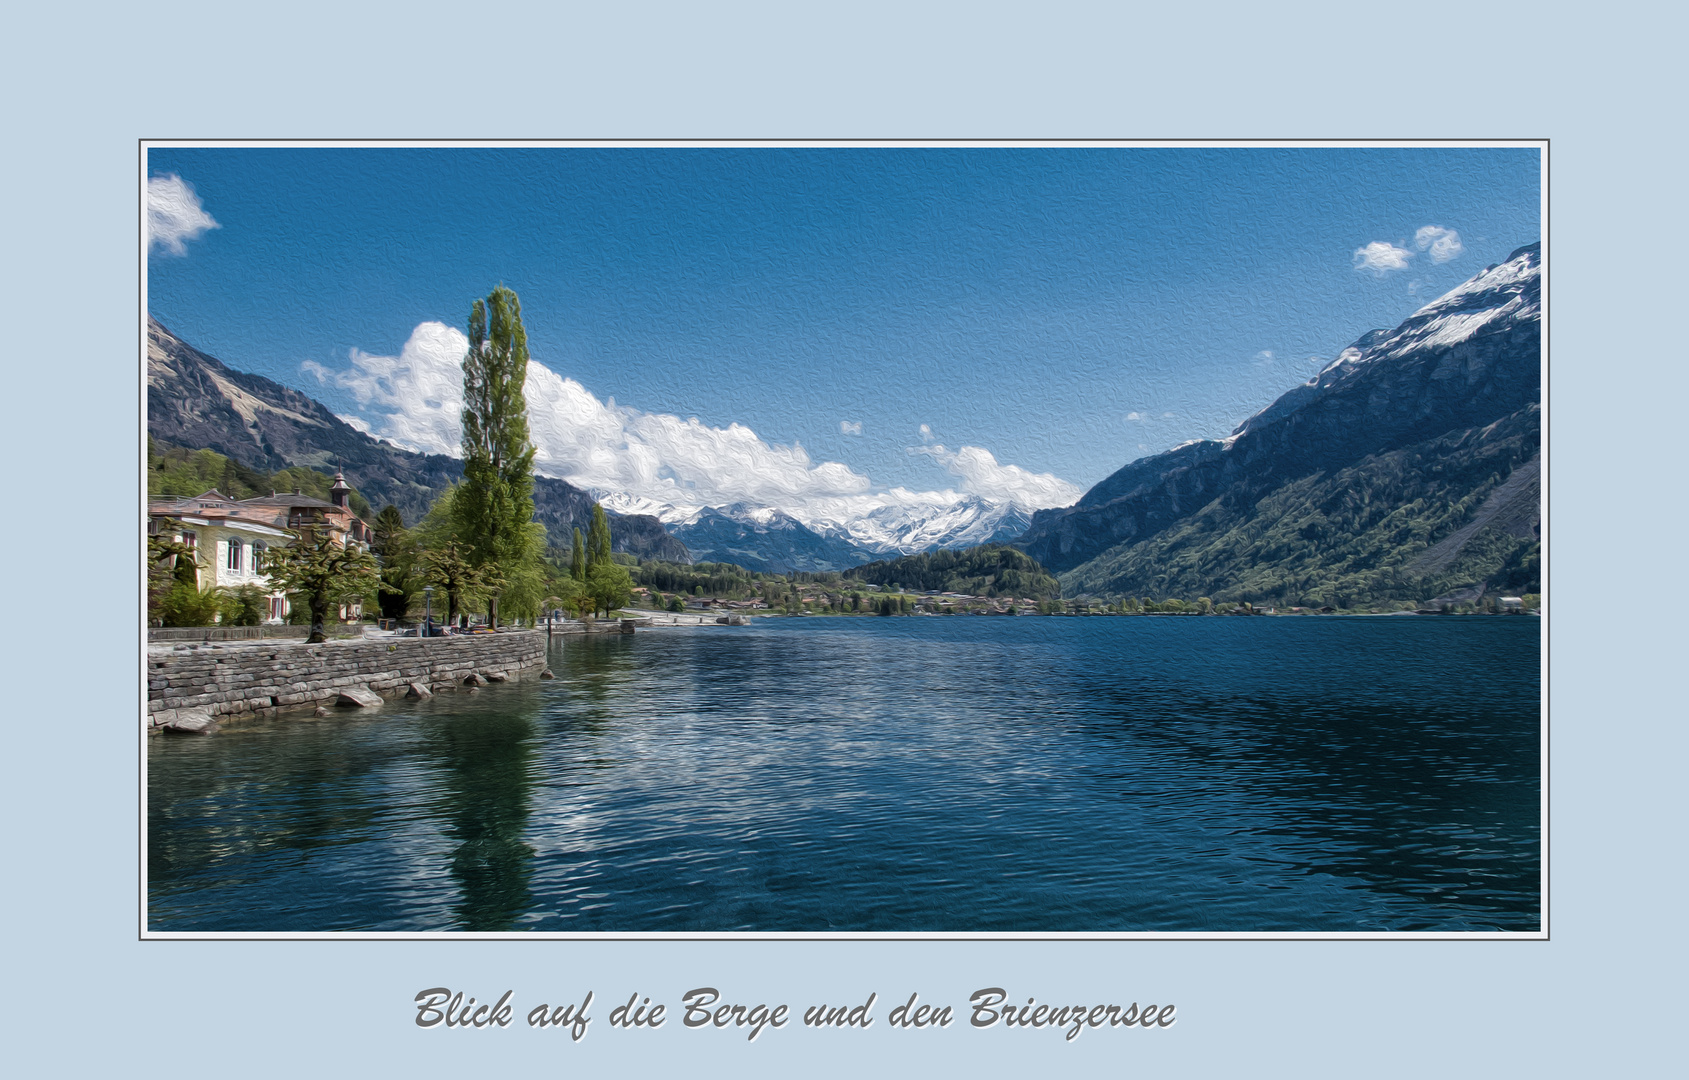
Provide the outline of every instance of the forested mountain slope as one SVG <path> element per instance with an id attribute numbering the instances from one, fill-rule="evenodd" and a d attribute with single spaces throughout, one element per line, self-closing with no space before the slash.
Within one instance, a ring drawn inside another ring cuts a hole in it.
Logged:
<path id="1" fill-rule="evenodd" d="M 1061 576 L 1067 594 L 1209 596 L 1215 600 L 1349 601 L 1420 599 L 1459 585 L 1535 591 L 1541 382 L 1541 245 L 1531 244 L 1423 308 L 1395 329 L 1368 332 L 1315 377 L 1241 424 L 1226 440 L 1202 440 L 1130 464 L 1097 485 L 1071 508 L 1040 512 L 1017 545 Z M 1507 486 L 1517 469 L 1532 472 Z M 1497 491 L 1503 505 L 1484 507 Z"/>

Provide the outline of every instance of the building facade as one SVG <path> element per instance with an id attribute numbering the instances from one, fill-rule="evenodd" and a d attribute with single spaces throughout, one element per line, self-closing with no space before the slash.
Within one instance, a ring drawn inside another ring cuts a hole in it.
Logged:
<path id="1" fill-rule="evenodd" d="M 199 562 L 196 575 L 200 589 L 256 585 L 268 595 L 268 623 L 285 622 L 291 608 L 286 596 L 272 589 L 263 572 L 270 551 L 286 546 L 296 536 L 310 540 L 318 530 L 326 530 L 339 546 L 356 545 L 368 548 L 372 531 L 348 506 L 350 488 L 338 472 L 328 502 L 296 493 L 277 493 L 236 501 L 214 490 L 186 499 L 169 498 L 148 500 L 148 535 L 166 534 L 195 550 Z M 361 619 L 361 604 L 342 605 L 341 619 Z"/>

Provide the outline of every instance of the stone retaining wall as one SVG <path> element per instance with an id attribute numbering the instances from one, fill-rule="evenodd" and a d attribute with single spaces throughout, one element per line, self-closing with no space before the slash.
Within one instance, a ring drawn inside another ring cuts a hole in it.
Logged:
<path id="1" fill-rule="evenodd" d="M 194 642 L 257 639 L 304 639 L 310 636 L 311 626 L 263 625 L 252 627 L 148 628 L 148 642 Z M 329 637 L 350 638 L 363 636 L 363 624 L 345 625 L 325 625 L 325 635 Z"/>
<path id="2" fill-rule="evenodd" d="M 400 693 L 413 681 L 436 691 L 457 687 L 471 674 L 497 674 L 514 681 L 545 666 L 546 635 L 531 630 L 431 639 L 377 638 L 312 645 L 254 642 L 249 644 L 201 645 L 185 651 L 150 651 L 147 658 L 148 700 L 144 726 L 152 731 L 176 719 L 180 711 L 203 711 L 221 719 L 271 714 L 282 710 L 333 704 L 344 689 L 364 686 L 379 693 Z"/>

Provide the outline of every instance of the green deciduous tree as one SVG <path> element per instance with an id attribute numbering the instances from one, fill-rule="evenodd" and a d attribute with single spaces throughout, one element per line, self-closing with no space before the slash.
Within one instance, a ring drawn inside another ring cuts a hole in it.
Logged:
<path id="1" fill-rule="evenodd" d="M 583 537 L 578 527 L 573 530 L 573 539 L 570 568 L 570 577 L 578 583 L 585 584 L 588 566 Z"/>
<path id="2" fill-rule="evenodd" d="M 513 611 L 535 613 L 543 592 L 544 577 L 540 565 L 544 547 L 544 529 L 533 522 L 533 459 L 524 392 L 529 356 L 518 297 L 501 284 L 484 300 L 474 301 L 469 322 L 469 348 L 464 360 L 462 435 L 465 480 L 454 489 L 451 508 L 456 537 L 471 564 L 504 582 L 497 592 L 487 589 L 489 622 L 496 627 L 500 596 Z"/>
<path id="3" fill-rule="evenodd" d="M 388 504 L 375 519 L 371 549 L 379 560 L 381 581 L 384 587 L 379 593 L 378 602 L 382 618 L 399 619 L 406 615 L 411 600 L 420 585 L 416 569 L 416 553 L 409 531 L 405 528 L 402 516 L 396 507 Z"/>
<path id="4" fill-rule="evenodd" d="M 309 609 L 312 630 L 308 642 L 315 643 L 324 641 L 323 626 L 331 607 L 367 598 L 381 588 L 375 557 L 359 546 L 340 546 L 327 529 L 316 529 L 303 536 L 297 537 L 284 548 L 271 550 L 264 573 L 274 587 L 290 595 Z"/>
<path id="5" fill-rule="evenodd" d="M 162 519 L 154 524 L 155 531 L 147 536 L 147 578 L 149 623 L 159 625 L 191 625 L 166 622 L 166 598 L 176 593 L 169 605 L 170 617 L 182 609 L 188 591 L 198 597 L 197 571 L 200 564 L 194 548 L 175 538 L 184 528 L 182 523 L 173 519 Z"/>
<path id="6" fill-rule="evenodd" d="M 424 553 L 422 578 L 425 582 L 443 591 L 447 597 L 447 625 L 456 622 L 460 608 L 477 599 L 500 584 L 495 571 L 474 565 L 455 541 L 449 541 Z"/>
<path id="7" fill-rule="evenodd" d="M 609 561 L 597 562 L 588 573 L 587 590 L 593 601 L 596 609 L 602 611 L 607 617 L 610 612 L 626 605 L 631 598 L 633 585 L 630 576 L 625 568 Z"/>
<path id="8" fill-rule="evenodd" d="M 600 504 L 594 503 L 587 538 L 587 564 L 589 571 L 598 565 L 612 563 L 612 538 L 607 518 Z"/>

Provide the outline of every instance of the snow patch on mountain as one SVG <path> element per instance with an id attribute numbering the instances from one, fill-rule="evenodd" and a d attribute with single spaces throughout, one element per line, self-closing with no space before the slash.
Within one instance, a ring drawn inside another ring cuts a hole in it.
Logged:
<path id="1" fill-rule="evenodd" d="M 1540 276 L 1542 271 L 1540 245 L 1534 244 L 1514 252 L 1506 262 L 1488 268 L 1415 312 L 1395 330 L 1373 330 L 1343 351 L 1307 383 L 1292 389 L 1238 426 L 1224 445 L 1228 448 L 1242 434 L 1280 420 L 1380 364 L 1398 361 L 1417 351 L 1452 347 L 1467 342 L 1491 328 L 1502 329 L 1540 316 Z"/>

